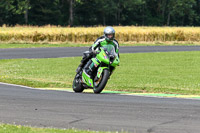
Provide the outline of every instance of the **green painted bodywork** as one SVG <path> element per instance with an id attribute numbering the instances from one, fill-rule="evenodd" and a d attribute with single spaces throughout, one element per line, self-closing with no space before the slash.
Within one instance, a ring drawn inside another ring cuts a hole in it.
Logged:
<path id="1" fill-rule="evenodd" d="M 119 56 L 117 56 L 111 65 L 111 66 L 115 67 L 119 65 L 120 61 L 118 57 Z"/>
<path id="2" fill-rule="evenodd" d="M 97 58 L 92 58 L 93 63 L 97 65 L 97 67 L 100 63 L 95 59 Z"/>
<path id="3" fill-rule="evenodd" d="M 110 66 L 113 66 L 114 68 L 119 65 L 120 61 L 118 55 L 115 51 L 113 45 L 108 45 L 106 44 L 102 47 L 100 47 L 100 51 L 99 52 L 96 56 L 96 57 L 91 59 L 93 63 L 92 62 L 90 68 L 92 68 L 95 64 L 95 68 L 96 67 L 100 66 L 97 71 L 97 77 L 100 78 L 102 74 L 104 69 L 110 69 L 109 65 Z M 93 88 L 94 86 L 93 79 L 91 79 L 89 75 L 84 72 L 86 71 L 83 71 L 82 75 L 82 79 L 84 83 L 88 86 Z M 110 54 L 115 56 L 113 57 L 115 57 L 113 62 L 111 63 L 108 55 Z M 106 65 L 101 66 L 101 63 L 108 64 Z M 106 54 L 106 50 L 107 52 L 109 54 Z"/>
<path id="4" fill-rule="evenodd" d="M 101 48 L 101 52 L 98 54 L 97 54 L 96 58 L 102 62 L 107 63 L 105 64 L 109 64 L 109 59 L 104 50 L 103 51 L 101 47 L 100 50 Z"/>
<path id="5" fill-rule="evenodd" d="M 117 55 L 116 57 L 112 64 L 110 64 L 109 59 L 107 55 L 104 50 L 103 51 L 101 47 L 100 50 L 101 48 L 101 52 L 95 57 L 102 62 L 107 63 L 105 64 L 109 64 L 114 67 L 118 66 L 120 62 L 119 58 Z"/>
<path id="6" fill-rule="evenodd" d="M 87 84 L 88 86 L 93 87 L 93 81 L 90 77 L 90 76 L 85 73 L 85 71 L 83 71 L 82 76 L 83 82 Z"/>

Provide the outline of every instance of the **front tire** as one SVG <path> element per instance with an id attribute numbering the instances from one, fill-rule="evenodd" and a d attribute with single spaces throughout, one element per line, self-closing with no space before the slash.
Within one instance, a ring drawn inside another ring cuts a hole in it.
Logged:
<path id="1" fill-rule="evenodd" d="M 73 81 L 73 85 L 72 85 L 74 92 L 79 93 L 83 92 L 84 88 L 80 82 L 78 78 L 76 78 L 76 75 Z"/>
<path id="2" fill-rule="evenodd" d="M 104 88 L 106 85 L 110 75 L 110 71 L 108 69 L 104 69 L 102 74 L 100 78 L 101 78 L 101 82 L 100 80 L 99 84 L 95 84 L 94 82 L 93 92 L 97 94 L 101 93 L 101 92 Z"/>

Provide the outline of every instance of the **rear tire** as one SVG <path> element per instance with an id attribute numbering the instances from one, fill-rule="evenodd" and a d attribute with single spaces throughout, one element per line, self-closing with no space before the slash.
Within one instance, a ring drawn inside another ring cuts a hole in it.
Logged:
<path id="1" fill-rule="evenodd" d="M 93 92 L 97 94 L 101 93 L 102 89 L 103 90 L 106 85 L 110 75 L 110 71 L 108 69 L 104 69 L 102 74 L 102 78 L 100 82 L 96 87 L 94 83 L 94 85 Z"/>
<path id="2" fill-rule="evenodd" d="M 83 92 L 84 88 L 80 82 L 79 79 L 76 78 L 76 75 L 75 78 L 74 78 L 72 87 L 74 91 L 74 92 L 79 93 Z"/>

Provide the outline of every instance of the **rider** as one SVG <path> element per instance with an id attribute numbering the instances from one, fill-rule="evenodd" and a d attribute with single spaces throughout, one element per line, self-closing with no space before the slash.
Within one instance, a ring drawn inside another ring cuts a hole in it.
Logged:
<path id="1" fill-rule="evenodd" d="M 104 35 L 98 38 L 94 43 L 89 49 L 89 53 L 84 53 L 83 60 L 82 58 L 81 63 L 77 69 L 76 72 L 79 73 L 82 69 L 85 64 L 86 63 L 87 63 L 85 67 L 84 68 L 85 72 L 90 75 L 95 69 L 97 66 L 96 67 L 92 61 L 91 59 L 88 63 L 88 60 L 92 58 L 93 56 L 97 54 L 97 51 L 96 51 L 99 47 L 110 44 L 114 46 L 115 48 L 115 50 L 119 57 L 119 45 L 117 41 L 116 39 L 115 41 L 115 31 L 113 27 L 109 26 L 104 29 Z"/>

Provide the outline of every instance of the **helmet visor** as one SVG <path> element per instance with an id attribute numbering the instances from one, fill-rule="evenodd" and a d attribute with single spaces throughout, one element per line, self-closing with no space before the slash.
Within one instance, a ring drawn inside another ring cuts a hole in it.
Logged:
<path id="1" fill-rule="evenodd" d="M 112 40 L 114 38 L 114 34 L 108 34 L 106 35 L 108 39 Z"/>

